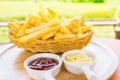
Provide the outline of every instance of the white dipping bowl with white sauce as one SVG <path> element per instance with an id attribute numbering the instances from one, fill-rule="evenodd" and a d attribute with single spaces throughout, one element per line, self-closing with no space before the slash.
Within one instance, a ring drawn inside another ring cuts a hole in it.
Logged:
<path id="1" fill-rule="evenodd" d="M 62 58 L 62 59 L 64 63 L 64 65 L 67 71 L 71 73 L 79 75 L 84 74 L 85 74 L 88 79 L 89 80 L 98 80 L 98 76 L 97 75 L 93 70 L 96 63 L 96 56 L 92 53 L 90 51 L 82 50 L 70 50 L 68 51 L 63 53 Z"/>

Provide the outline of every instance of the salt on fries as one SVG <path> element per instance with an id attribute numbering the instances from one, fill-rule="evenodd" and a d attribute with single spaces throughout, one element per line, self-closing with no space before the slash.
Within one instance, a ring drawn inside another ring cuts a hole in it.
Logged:
<path id="1" fill-rule="evenodd" d="M 35 16 L 36 15 L 28 15 L 28 16 L 25 22 L 23 23 L 17 22 L 19 21 L 9 22 L 8 25 L 12 28 L 10 29 L 14 32 L 12 33 L 17 33 L 14 35 L 18 38 L 18 42 L 23 43 L 32 41 L 37 40 L 49 40 L 49 39 L 56 40 L 71 39 L 69 38 L 81 37 L 81 38 L 85 36 L 88 30 L 89 31 L 91 29 L 92 25 L 84 26 L 83 27 L 84 21 L 85 20 L 80 20 L 79 16 L 68 19 L 64 18 L 59 19 L 55 12 L 48 8 L 49 17 L 45 15 L 41 7 L 40 6 L 39 14 Z"/>

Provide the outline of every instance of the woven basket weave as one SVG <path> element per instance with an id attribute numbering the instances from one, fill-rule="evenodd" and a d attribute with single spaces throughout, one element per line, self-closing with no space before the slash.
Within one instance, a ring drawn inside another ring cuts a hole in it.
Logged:
<path id="1" fill-rule="evenodd" d="M 60 40 L 54 41 L 56 40 L 48 40 L 44 41 L 40 40 L 36 40 L 29 42 L 23 43 L 19 43 L 17 38 L 15 37 L 14 36 L 14 35 L 9 32 L 9 34 L 8 35 L 12 42 L 17 46 L 26 50 L 28 50 L 32 52 L 36 52 L 34 53 L 39 52 L 45 52 L 58 53 L 62 53 L 68 50 L 77 49 L 81 49 L 85 47 L 90 41 L 93 34 L 93 31 L 91 30 L 87 32 L 84 37 L 79 37 L 70 39 Z"/>

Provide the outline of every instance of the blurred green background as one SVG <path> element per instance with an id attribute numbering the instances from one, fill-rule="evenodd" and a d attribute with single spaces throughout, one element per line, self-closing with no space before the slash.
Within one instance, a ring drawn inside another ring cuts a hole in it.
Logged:
<path id="1" fill-rule="evenodd" d="M 64 16 L 68 18 L 75 16 L 80 16 L 85 20 L 114 20 L 115 18 L 116 9 L 120 6 L 120 0 L 18 0 L 0 0 L 0 22 L 3 21 L 10 21 L 15 19 L 20 20 L 24 20 L 27 14 L 28 15 L 29 13 L 36 14 L 37 14 L 38 8 L 39 4 L 40 5 L 44 8 L 48 8 L 48 7 L 52 9 L 56 12 L 59 17 Z M 95 32 L 94 36 L 97 37 L 110 38 L 114 38 L 115 36 L 114 30 L 113 26 L 95 26 L 93 29 Z M 7 36 L 7 30 L 10 28 L 6 27 L 1 27 L 0 25 L 0 43 L 5 42 L 9 42 L 9 40 Z M 45 11 L 47 15 L 47 11 L 45 9 Z"/>

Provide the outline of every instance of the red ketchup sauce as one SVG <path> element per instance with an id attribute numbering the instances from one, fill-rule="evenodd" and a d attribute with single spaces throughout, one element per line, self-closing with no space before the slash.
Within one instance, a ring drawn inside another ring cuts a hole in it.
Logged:
<path id="1" fill-rule="evenodd" d="M 59 62 L 55 59 L 53 58 L 45 57 L 42 57 L 35 59 L 28 64 L 28 66 L 30 69 L 39 70 L 47 70 L 51 69 L 57 65 L 58 65 Z"/>

